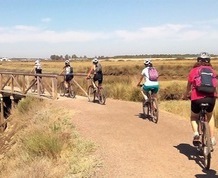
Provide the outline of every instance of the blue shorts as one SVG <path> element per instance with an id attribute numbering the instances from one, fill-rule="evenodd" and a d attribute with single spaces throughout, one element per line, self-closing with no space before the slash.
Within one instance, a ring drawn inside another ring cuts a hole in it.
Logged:
<path id="1" fill-rule="evenodd" d="M 159 85 L 149 86 L 147 86 L 143 84 L 143 86 L 142 87 L 145 92 L 153 91 L 151 92 L 156 94 L 157 93 L 159 89 Z"/>

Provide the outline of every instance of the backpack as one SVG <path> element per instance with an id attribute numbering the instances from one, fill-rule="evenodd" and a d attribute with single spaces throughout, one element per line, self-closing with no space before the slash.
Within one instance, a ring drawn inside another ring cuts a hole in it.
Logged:
<path id="1" fill-rule="evenodd" d="M 149 67 L 148 70 L 148 79 L 151 81 L 157 81 L 159 76 L 158 72 L 155 67 Z"/>
<path id="2" fill-rule="evenodd" d="M 212 67 L 201 66 L 203 67 L 199 67 L 198 71 L 198 75 L 194 78 L 194 85 L 197 91 L 203 93 L 209 94 L 213 94 L 214 93 L 216 89 L 217 83 L 216 75 L 213 70 Z"/>
<path id="3" fill-rule="evenodd" d="M 95 69 L 96 73 L 102 73 L 102 67 L 100 63 L 98 63 L 95 65 Z"/>
<path id="4" fill-rule="evenodd" d="M 70 66 L 70 72 L 72 75 L 73 71 L 73 67 Z"/>

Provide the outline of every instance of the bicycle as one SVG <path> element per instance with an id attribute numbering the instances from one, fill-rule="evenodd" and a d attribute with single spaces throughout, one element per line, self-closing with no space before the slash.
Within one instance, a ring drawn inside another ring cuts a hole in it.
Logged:
<path id="1" fill-rule="evenodd" d="M 93 80 L 93 78 L 89 77 L 91 78 L 87 78 L 91 80 L 91 83 L 88 87 L 88 97 L 89 101 L 95 102 L 96 97 L 97 98 L 99 103 L 102 105 L 104 105 L 106 101 L 106 96 L 105 91 L 102 86 L 96 86 Z"/>
<path id="2" fill-rule="evenodd" d="M 60 83 L 59 90 L 60 96 L 66 96 L 71 98 L 75 98 L 76 97 L 76 93 L 73 88 L 73 83 L 70 81 L 68 84 L 68 88 L 65 87 L 65 81 L 63 81 Z"/>
<path id="3" fill-rule="evenodd" d="M 38 91 L 39 88 L 40 94 L 44 94 L 45 91 L 44 88 L 42 81 L 42 80 L 40 77 L 39 80 L 36 78 L 35 78 L 31 80 L 33 81 L 30 82 L 30 84 L 32 87 L 31 88 L 31 92 L 34 93 Z M 38 89 L 38 82 L 40 84 Z"/>
<path id="4" fill-rule="evenodd" d="M 146 101 L 144 97 L 143 98 L 142 103 L 143 115 L 149 119 L 149 120 L 155 122 L 153 123 L 157 123 L 159 118 L 159 113 L 158 104 L 157 100 L 153 97 L 153 90 L 151 90 L 147 92 L 142 91 L 146 94 L 146 95 L 148 99 Z M 141 88 L 144 85 L 140 85 Z"/>
<path id="5" fill-rule="evenodd" d="M 200 155 L 203 155 L 203 161 L 204 167 L 208 170 L 210 168 L 211 158 L 211 154 L 213 150 L 213 146 L 211 140 L 210 130 L 208 122 L 206 115 L 206 110 L 209 105 L 208 103 L 201 103 L 200 108 L 201 106 L 201 110 L 199 115 L 198 124 L 198 131 L 200 136 L 200 140 L 201 142 L 197 147 L 197 149 L 200 153 Z"/>

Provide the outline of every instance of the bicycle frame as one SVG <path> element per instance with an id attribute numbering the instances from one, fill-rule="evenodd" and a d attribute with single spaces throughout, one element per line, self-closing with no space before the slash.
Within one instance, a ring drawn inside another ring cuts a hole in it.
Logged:
<path id="1" fill-rule="evenodd" d="M 145 117 L 147 115 L 148 118 L 155 123 L 159 122 L 158 121 L 159 114 L 157 101 L 155 99 L 153 95 L 153 91 L 152 90 L 145 92 L 144 91 L 144 90 L 141 91 L 147 96 L 147 100 L 145 100 L 145 97 L 143 101 L 142 100 L 143 108 L 143 112 Z M 155 108 L 154 106 L 155 104 Z"/>
<path id="2" fill-rule="evenodd" d="M 67 82 L 68 83 L 68 87 L 65 86 L 65 81 L 66 83 L 65 78 L 60 84 L 60 96 L 66 96 L 65 94 L 67 93 L 67 89 L 68 91 L 68 95 L 67 96 L 73 98 L 77 97 L 76 96 L 76 94 L 73 88 L 71 87 L 73 86 L 72 82 L 73 78 L 71 81 Z"/>
<path id="3" fill-rule="evenodd" d="M 90 77 L 89 79 L 91 80 L 91 83 L 88 87 L 88 93 L 89 97 L 88 97 L 90 102 L 91 99 L 94 103 L 95 99 L 95 97 L 98 99 L 99 103 L 103 105 L 104 103 L 105 105 L 106 99 L 106 98 L 103 87 L 101 86 L 96 86 L 95 81 L 94 83 L 93 78 Z M 90 98 L 92 98 L 91 95 L 93 95 L 93 99 Z"/>
<path id="4" fill-rule="evenodd" d="M 44 93 L 44 87 L 42 81 L 42 79 L 41 78 L 37 76 L 37 78 L 34 78 L 31 82 L 32 88 L 32 92 L 35 92 L 37 90 L 38 95 L 39 95 Z"/>

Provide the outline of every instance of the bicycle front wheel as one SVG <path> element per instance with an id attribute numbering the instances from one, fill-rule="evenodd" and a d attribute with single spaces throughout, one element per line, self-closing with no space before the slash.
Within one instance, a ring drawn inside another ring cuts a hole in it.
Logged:
<path id="1" fill-rule="evenodd" d="M 106 101 L 106 97 L 105 90 L 103 88 L 99 88 L 99 90 L 98 99 L 100 104 L 104 105 Z"/>
<path id="2" fill-rule="evenodd" d="M 90 102 L 94 102 L 95 100 L 96 91 L 95 91 L 93 86 L 91 84 L 88 88 L 88 98 Z"/>
<path id="3" fill-rule="evenodd" d="M 59 92 L 60 96 L 65 96 L 66 90 L 64 84 L 64 82 L 61 82 L 59 89 Z"/>
<path id="4" fill-rule="evenodd" d="M 71 83 L 69 90 L 69 97 L 74 98 L 76 97 L 76 94 L 73 88 L 73 85 Z"/>
<path id="5" fill-rule="evenodd" d="M 211 139 L 209 127 L 208 122 L 206 122 L 204 123 L 203 134 L 203 149 L 204 161 L 204 165 L 207 170 L 210 169 L 211 157 L 211 152 L 212 148 Z"/>
<path id="6" fill-rule="evenodd" d="M 154 106 L 150 107 L 153 109 L 151 109 L 152 115 L 152 121 L 155 123 L 157 123 L 159 118 L 159 114 L 158 103 L 156 99 L 155 99 L 153 100 L 152 101 L 152 105 Z"/>

